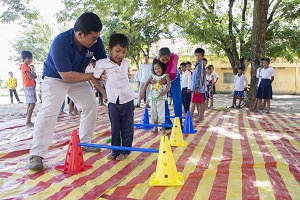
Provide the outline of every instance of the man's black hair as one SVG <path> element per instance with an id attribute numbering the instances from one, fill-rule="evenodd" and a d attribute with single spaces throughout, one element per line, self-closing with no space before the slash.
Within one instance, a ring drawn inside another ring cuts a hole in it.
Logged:
<path id="1" fill-rule="evenodd" d="M 129 44 L 129 40 L 127 36 L 123 34 L 119 33 L 115 33 L 111 35 L 110 38 L 109 42 L 109 46 L 112 48 L 117 45 L 119 45 L 124 48 L 128 48 Z"/>
<path id="2" fill-rule="evenodd" d="M 77 32 L 79 31 L 87 35 L 92 32 L 99 32 L 101 31 L 103 26 L 101 21 L 99 17 L 95 14 L 91 12 L 85 12 L 77 19 L 74 25 L 74 31 Z"/>

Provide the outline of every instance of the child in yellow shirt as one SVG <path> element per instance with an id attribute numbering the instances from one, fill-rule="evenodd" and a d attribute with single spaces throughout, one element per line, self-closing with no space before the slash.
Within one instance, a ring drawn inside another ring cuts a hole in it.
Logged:
<path id="1" fill-rule="evenodd" d="M 13 104 L 13 93 L 16 99 L 19 103 L 22 103 L 19 99 L 16 89 L 17 85 L 17 80 L 13 77 L 13 73 L 11 72 L 8 73 L 9 77 L 8 82 L 7 84 L 9 89 L 11 101 L 11 104 Z"/>

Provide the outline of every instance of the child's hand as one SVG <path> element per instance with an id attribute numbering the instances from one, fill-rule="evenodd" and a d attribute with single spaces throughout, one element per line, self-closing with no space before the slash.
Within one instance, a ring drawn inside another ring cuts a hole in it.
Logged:
<path id="1" fill-rule="evenodd" d="M 154 85 L 156 82 L 153 78 L 150 82 L 150 84 Z"/>
<path id="2" fill-rule="evenodd" d="M 161 92 L 160 96 L 163 97 L 166 95 L 166 92 Z"/>
<path id="3" fill-rule="evenodd" d="M 107 80 L 107 74 L 106 76 L 107 72 L 105 71 L 101 74 L 100 79 L 104 84 L 105 84 Z"/>

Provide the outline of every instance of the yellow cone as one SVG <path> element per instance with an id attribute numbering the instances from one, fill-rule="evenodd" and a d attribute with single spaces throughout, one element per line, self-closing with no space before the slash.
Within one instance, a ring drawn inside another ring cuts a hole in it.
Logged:
<path id="1" fill-rule="evenodd" d="M 171 134 L 170 138 L 170 142 L 171 146 L 181 147 L 185 147 L 187 146 L 187 142 L 183 141 L 183 139 L 181 127 L 180 121 L 178 117 L 176 117 L 173 125 Z"/>
<path id="2" fill-rule="evenodd" d="M 183 176 L 181 172 L 177 172 L 177 169 L 174 160 L 172 152 L 170 146 L 169 141 L 167 136 L 166 136 L 161 137 L 159 152 L 156 169 L 156 172 L 153 173 L 150 178 L 150 183 L 149 181 L 150 186 L 181 186 L 184 184 L 184 180 Z"/>

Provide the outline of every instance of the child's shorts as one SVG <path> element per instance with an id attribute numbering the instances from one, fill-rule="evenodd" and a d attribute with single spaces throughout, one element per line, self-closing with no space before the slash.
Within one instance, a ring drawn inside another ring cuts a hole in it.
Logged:
<path id="1" fill-rule="evenodd" d="M 192 96 L 192 103 L 200 103 L 201 104 L 205 102 L 205 93 L 201 93 L 195 94 L 193 91 Z"/>
<path id="2" fill-rule="evenodd" d="M 242 97 L 243 95 L 244 97 L 244 91 L 238 91 L 234 90 L 234 96 L 236 97 L 238 95 Z"/>
<path id="3" fill-rule="evenodd" d="M 24 91 L 26 99 L 26 102 L 27 104 L 32 103 L 36 103 L 37 99 L 36 95 L 35 86 L 30 86 L 32 87 L 24 87 Z"/>

